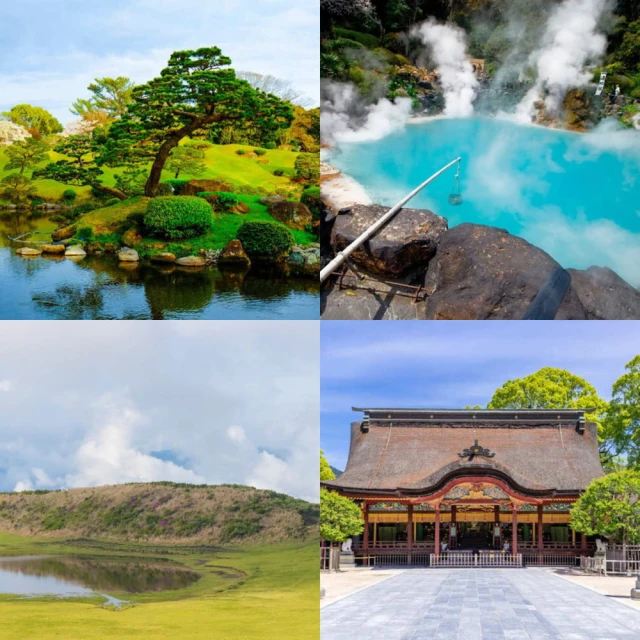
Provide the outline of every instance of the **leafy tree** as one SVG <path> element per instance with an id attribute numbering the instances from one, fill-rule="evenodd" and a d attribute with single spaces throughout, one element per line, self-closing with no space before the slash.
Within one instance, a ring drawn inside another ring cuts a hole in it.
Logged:
<path id="1" fill-rule="evenodd" d="M 625 544 L 629 542 L 635 544 L 640 543 L 640 504 L 638 500 L 640 496 L 640 472 L 631 470 L 622 470 L 597 479 L 592 482 L 576 503 L 571 512 L 571 527 L 577 531 L 590 535 L 599 535 L 620 540 Z"/>
<path id="2" fill-rule="evenodd" d="M 128 197 L 140 196 L 144 194 L 144 188 L 147 177 L 147 173 L 145 169 L 134 167 L 127 167 L 122 173 L 117 175 L 115 179 L 115 187 L 122 192 Z"/>
<path id="3" fill-rule="evenodd" d="M 3 169 L 6 171 L 19 169 L 20 176 L 24 174 L 25 169 L 33 167 L 49 159 L 48 151 L 49 147 L 46 143 L 35 138 L 28 138 L 24 140 L 16 142 L 6 149 L 6 156 L 10 159 Z"/>
<path id="4" fill-rule="evenodd" d="M 628 466 L 640 468 L 640 354 L 631 360 L 625 367 L 626 371 L 613 385 L 612 397 L 607 414 L 606 422 L 612 438 L 615 453 L 624 457 Z"/>
<path id="5" fill-rule="evenodd" d="M 286 137 L 281 136 L 281 142 L 287 144 L 291 142 L 295 142 L 300 150 L 309 153 L 318 153 L 320 149 L 320 108 L 306 110 L 300 107 L 295 107 L 295 117 L 290 129 L 286 131 Z"/>
<path id="6" fill-rule="evenodd" d="M 608 406 L 606 401 L 599 397 L 595 388 L 584 379 L 565 370 L 549 367 L 544 367 L 535 373 L 520 379 L 509 380 L 497 389 L 487 407 L 489 409 L 532 409 L 555 408 L 594 409 L 593 413 L 584 414 L 587 419 L 597 423 L 601 454 L 605 463 L 610 460 L 612 443 L 604 419 Z"/>
<path id="7" fill-rule="evenodd" d="M 361 509 L 350 499 L 323 488 L 320 493 L 320 534 L 323 539 L 330 542 L 344 542 L 350 537 L 358 535 L 363 532 L 364 526 Z"/>
<path id="8" fill-rule="evenodd" d="M 335 475 L 332 470 L 325 456 L 323 451 L 321 451 L 320 456 L 320 480 L 323 481 L 335 479 Z"/>
<path id="9" fill-rule="evenodd" d="M 279 129 L 290 126 L 293 116 L 290 106 L 278 98 L 258 91 L 245 81 L 237 78 L 233 69 L 225 68 L 232 62 L 216 47 L 174 52 L 160 76 L 133 90 L 133 100 L 126 114 L 111 126 L 105 162 L 114 163 L 152 158 L 152 166 L 144 193 L 152 198 L 156 193 L 163 169 L 173 149 L 177 147 L 182 139 L 198 133 L 205 134 L 210 128 L 227 126 L 233 124 L 249 125 L 272 133 L 274 139 Z"/>
<path id="10" fill-rule="evenodd" d="M 180 173 L 184 173 L 195 176 L 201 175 L 206 170 L 206 166 L 203 161 L 206 155 L 202 150 L 190 145 L 183 145 L 172 150 L 167 163 L 167 169 L 175 173 L 174 178 L 178 180 Z"/>
<path id="11" fill-rule="evenodd" d="M 627 69 L 635 71 L 640 70 L 640 19 L 628 24 L 624 30 L 624 34 L 621 43 L 613 55 L 614 59 L 622 63 Z"/>
<path id="12" fill-rule="evenodd" d="M 313 101 L 302 92 L 294 88 L 290 81 L 279 78 L 269 74 L 265 75 L 253 72 L 238 71 L 237 76 L 239 79 L 246 80 L 253 88 L 266 93 L 274 95 L 282 100 L 290 102 L 303 107 L 310 105 Z"/>
<path id="13" fill-rule="evenodd" d="M 66 156 L 71 159 L 63 160 L 52 163 L 33 173 L 33 178 L 50 179 L 72 186 L 90 186 L 97 191 L 123 200 L 128 197 L 119 189 L 106 186 L 101 183 L 102 169 L 97 166 L 96 157 L 99 152 L 99 148 L 96 141 L 91 136 L 80 134 L 69 136 L 60 144 L 55 147 L 55 151 Z"/>
<path id="14" fill-rule="evenodd" d="M 32 196 L 36 194 L 36 189 L 29 178 L 17 173 L 6 175 L 0 182 L 0 184 L 5 187 L 3 193 L 5 197 L 15 204 L 20 204 L 25 202 Z"/>
<path id="15" fill-rule="evenodd" d="M 43 108 L 34 106 L 27 104 L 20 104 L 13 107 L 7 112 L 3 112 L 2 115 L 14 123 L 27 129 L 32 136 L 38 138 L 46 137 L 64 131 L 61 123 L 50 113 Z"/>
<path id="16" fill-rule="evenodd" d="M 109 118 L 114 119 L 123 116 L 132 100 L 132 94 L 135 84 L 128 78 L 120 76 L 116 78 L 98 78 L 87 88 L 93 95 L 88 99 L 79 99 L 73 103 L 71 111 L 72 113 L 83 117 L 96 111 L 101 111 L 107 114 Z"/>

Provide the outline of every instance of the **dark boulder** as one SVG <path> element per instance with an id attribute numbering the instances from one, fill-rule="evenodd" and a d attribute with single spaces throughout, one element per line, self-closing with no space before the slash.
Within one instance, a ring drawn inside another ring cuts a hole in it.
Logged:
<path id="1" fill-rule="evenodd" d="M 216 180 L 191 180 L 183 186 L 180 195 L 183 196 L 194 196 L 202 192 L 232 192 L 233 188 L 229 184 Z"/>
<path id="2" fill-rule="evenodd" d="M 640 319 L 640 292 L 629 284 L 608 268 L 593 266 L 585 270 L 568 269 L 572 277 L 572 286 L 585 309 L 588 319 L 605 320 L 635 320 Z"/>
<path id="3" fill-rule="evenodd" d="M 445 219 L 427 210 L 411 209 L 402 209 L 372 238 L 357 249 L 351 256 L 351 260 L 365 269 L 375 274 L 397 277 L 425 267 L 434 255 L 439 239 L 447 229 L 448 225 Z M 332 248 L 337 252 L 345 248 L 390 209 L 379 205 L 356 205 L 341 211 L 334 222 L 331 237 Z"/>
<path id="4" fill-rule="evenodd" d="M 218 259 L 218 264 L 235 267 L 248 267 L 251 265 L 251 261 L 246 253 L 240 240 L 234 239 L 229 242 L 222 251 Z"/>
<path id="5" fill-rule="evenodd" d="M 305 230 L 306 227 L 311 226 L 313 221 L 312 214 L 308 207 L 300 202 L 280 201 L 272 203 L 268 207 L 268 213 L 275 219 L 292 229 L 297 230 Z"/>
<path id="6" fill-rule="evenodd" d="M 466 223 L 453 228 L 442 235 L 435 258 L 430 262 L 425 281 L 425 288 L 430 295 L 427 300 L 426 319 L 521 319 L 546 280 L 560 265 L 542 250 L 502 229 Z M 587 314 L 575 291 L 570 287 L 566 294 L 555 319 L 587 319 Z"/>

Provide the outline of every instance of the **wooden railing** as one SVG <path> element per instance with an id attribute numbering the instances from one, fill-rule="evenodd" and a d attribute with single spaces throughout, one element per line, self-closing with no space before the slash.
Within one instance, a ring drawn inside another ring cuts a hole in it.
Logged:
<path id="1" fill-rule="evenodd" d="M 562 566 L 573 567 L 578 566 L 579 562 L 579 557 L 575 552 L 567 553 L 556 553 L 542 552 L 534 553 L 525 551 L 522 555 L 525 566 L 537 566 L 558 567 Z"/>
<path id="2" fill-rule="evenodd" d="M 320 547 L 320 569 L 324 571 L 340 571 L 340 547 Z"/>
<path id="3" fill-rule="evenodd" d="M 564 542 L 556 542 L 544 541 L 542 549 L 543 551 L 558 550 L 574 551 L 581 550 L 582 548 L 580 543 Z M 537 550 L 538 546 L 537 542 L 522 542 L 518 541 L 518 548 L 524 550 Z M 586 549 L 591 550 L 595 548 L 595 543 L 588 543 Z"/>
<path id="4" fill-rule="evenodd" d="M 469 553 L 446 552 L 438 555 L 434 554 L 430 555 L 429 565 L 432 567 L 523 567 L 523 562 L 522 554 L 513 555 L 500 552 L 487 552 L 475 554 Z"/>

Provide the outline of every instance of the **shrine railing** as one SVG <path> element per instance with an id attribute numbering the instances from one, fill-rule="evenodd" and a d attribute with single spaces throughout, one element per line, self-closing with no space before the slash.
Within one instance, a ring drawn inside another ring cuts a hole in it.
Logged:
<path id="1" fill-rule="evenodd" d="M 469 553 L 446 552 L 438 555 L 434 554 L 430 554 L 429 567 L 523 567 L 523 559 L 522 554 L 513 555 L 500 552 L 488 552 L 475 554 Z"/>
<path id="2" fill-rule="evenodd" d="M 323 571 L 340 571 L 340 547 L 320 547 L 320 569 Z"/>
<path id="3" fill-rule="evenodd" d="M 585 571 L 593 573 L 597 573 L 605 575 L 612 574 L 620 574 L 625 575 L 640 574 L 640 560 L 615 560 L 607 558 L 603 556 L 598 556 L 594 557 L 580 557 L 580 568 Z"/>
<path id="4" fill-rule="evenodd" d="M 404 551 L 408 551 L 408 546 L 406 541 L 397 541 L 383 542 L 379 541 L 373 542 L 371 540 L 365 548 L 362 541 L 353 541 L 353 548 L 356 549 L 366 548 L 372 550 L 400 549 Z M 412 545 L 412 549 L 426 549 L 434 547 L 434 541 L 414 541 Z"/>
<path id="5" fill-rule="evenodd" d="M 560 566 L 575 567 L 579 565 L 580 557 L 573 552 L 571 553 L 556 553 L 542 552 L 533 553 L 524 551 L 522 555 L 525 566 L 537 566 L 560 567 Z"/>
<path id="6" fill-rule="evenodd" d="M 560 550 L 575 551 L 582 550 L 581 543 L 579 542 L 575 543 L 569 542 L 554 542 L 544 541 L 542 549 L 543 551 L 556 550 Z M 537 550 L 538 546 L 537 542 L 524 542 L 518 541 L 518 547 L 523 550 Z M 591 550 L 595 548 L 595 543 L 588 543 L 586 547 L 587 550 Z"/>

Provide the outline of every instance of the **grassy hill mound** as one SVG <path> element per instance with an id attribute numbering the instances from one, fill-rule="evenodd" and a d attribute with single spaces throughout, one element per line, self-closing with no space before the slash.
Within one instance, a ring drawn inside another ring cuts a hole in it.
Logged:
<path id="1" fill-rule="evenodd" d="M 156 482 L 53 491 L 43 491 L 0 494 L 0 530 L 30 536 L 89 538 L 109 540 L 184 542 L 203 544 L 245 544 L 295 542 L 312 539 L 317 536 L 318 506 L 283 494 L 236 485 L 192 485 Z"/>

